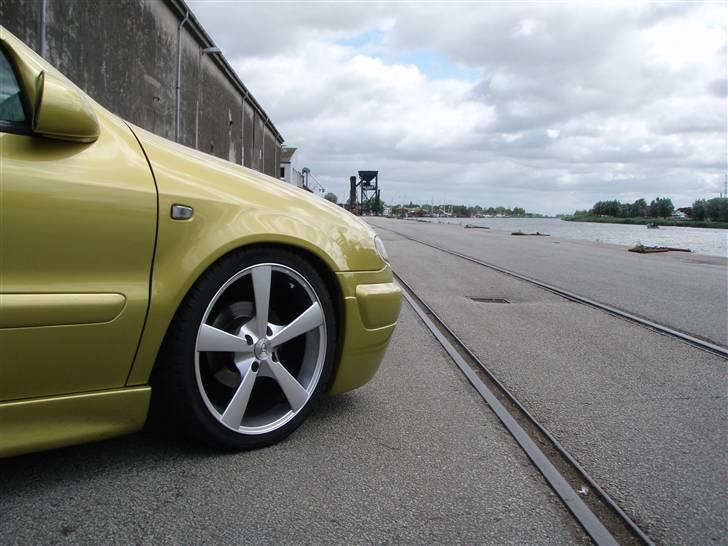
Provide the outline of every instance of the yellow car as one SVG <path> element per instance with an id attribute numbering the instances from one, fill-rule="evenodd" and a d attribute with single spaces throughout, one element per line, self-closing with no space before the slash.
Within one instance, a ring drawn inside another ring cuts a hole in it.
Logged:
<path id="1" fill-rule="evenodd" d="M 367 224 L 324 200 L 256 172 L 170 142 L 125 122 L 101 107 L 19 40 L 0 26 L 0 457 L 110 437 L 139 429 L 145 422 L 153 390 L 166 410 L 165 415 L 194 437 L 222 449 L 250 449 L 276 442 L 296 430 L 322 392 L 339 393 L 364 385 L 375 374 L 395 327 L 401 302 L 383 245 Z"/>

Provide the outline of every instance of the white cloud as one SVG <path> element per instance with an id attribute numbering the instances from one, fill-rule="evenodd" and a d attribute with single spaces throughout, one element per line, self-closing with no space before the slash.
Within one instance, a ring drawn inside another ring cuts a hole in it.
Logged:
<path id="1" fill-rule="evenodd" d="M 345 198 L 349 176 L 360 169 L 379 169 L 384 199 L 448 200 L 491 205 L 524 206 L 527 210 L 552 213 L 587 207 L 599 199 L 669 196 L 680 206 L 718 190 L 726 167 L 726 7 L 721 5 L 655 4 L 511 4 L 311 3 L 276 4 L 191 2 L 192 8 L 290 144 L 299 147 L 300 163 L 309 166 L 325 186 Z M 482 75 L 480 81 L 430 76 L 426 62 L 429 55 Z"/>
<path id="2" fill-rule="evenodd" d="M 532 35 L 538 24 L 534 19 L 527 18 L 519 21 L 514 31 L 514 36 L 522 36 L 527 37 Z"/>

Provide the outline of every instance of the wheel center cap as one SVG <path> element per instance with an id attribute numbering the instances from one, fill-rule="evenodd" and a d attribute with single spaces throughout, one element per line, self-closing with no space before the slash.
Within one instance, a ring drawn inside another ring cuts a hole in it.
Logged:
<path id="1" fill-rule="evenodd" d="M 262 360 L 266 360 L 271 357 L 272 351 L 272 346 L 270 340 L 264 338 L 259 340 L 254 346 L 254 353 L 257 359 Z"/>

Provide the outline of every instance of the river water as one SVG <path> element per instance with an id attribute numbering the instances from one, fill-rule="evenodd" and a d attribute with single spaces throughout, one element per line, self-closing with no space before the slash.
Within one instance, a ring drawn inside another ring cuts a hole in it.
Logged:
<path id="1" fill-rule="evenodd" d="M 448 219 L 426 219 L 434 222 L 481 225 L 496 230 L 507 232 L 521 231 L 531 233 L 539 232 L 566 239 L 585 240 L 630 246 L 640 243 L 646 246 L 662 246 L 682 248 L 688 248 L 695 253 L 716 256 L 728 257 L 728 230 L 700 228 L 661 226 L 657 229 L 649 229 L 643 225 L 605 224 L 581 222 L 571 222 L 550 218 L 496 218 L 468 219 L 464 218 Z"/>

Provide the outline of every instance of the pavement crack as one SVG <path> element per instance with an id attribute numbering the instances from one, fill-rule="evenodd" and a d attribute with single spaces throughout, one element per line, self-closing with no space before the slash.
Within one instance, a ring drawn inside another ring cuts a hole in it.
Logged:
<path id="1" fill-rule="evenodd" d="M 377 440 L 376 439 L 375 444 L 390 450 L 393 451 L 399 451 L 401 450 L 401 446 L 393 446 L 381 440 Z"/>

